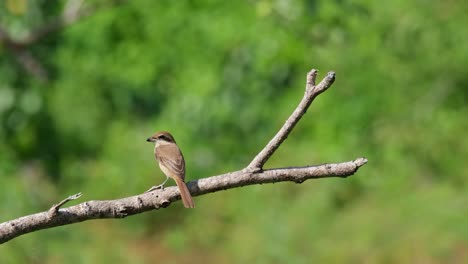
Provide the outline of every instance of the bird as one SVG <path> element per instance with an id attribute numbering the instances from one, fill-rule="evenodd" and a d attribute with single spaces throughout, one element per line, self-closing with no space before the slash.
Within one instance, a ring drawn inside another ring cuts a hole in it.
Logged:
<path id="1" fill-rule="evenodd" d="M 185 208 L 194 208 L 195 206 L 193 199 L 187 186 L 184 181 L 185 177 L 185 161 L 183 155 L 178 146 L 173 136 L 168 131 L 161 131 L 154 134 L 145 141 L 154 143 L 154 154 L 161 170 L 166 176 L 166 180 L 162 184 L 152 187 L 146 192 L 150 192 L 157 189 L 164 189 L 164 185 L 168 180 L 170 178 L 174 179 L 177 185 Z"/>

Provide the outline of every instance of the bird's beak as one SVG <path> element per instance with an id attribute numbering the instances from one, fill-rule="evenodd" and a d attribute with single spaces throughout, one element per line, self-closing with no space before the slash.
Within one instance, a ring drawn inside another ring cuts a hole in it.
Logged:
<path id="1" fill-rule="evenodd" d="M 154 141 L 150 138 L 146 138 L 148 139 L 145 141 L 149 142 L 153 142 Z"/>

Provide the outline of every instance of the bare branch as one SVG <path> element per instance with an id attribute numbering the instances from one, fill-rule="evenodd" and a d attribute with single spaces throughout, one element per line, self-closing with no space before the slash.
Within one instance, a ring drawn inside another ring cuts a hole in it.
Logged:
<path id="1" fill-rule="evenodd" d="M 50 217 L 50 211 L 47 211 L 26 216 L 0 224 L 0 243 L 4 243 L 14 238 L 27 233 L 43 229 L 80 222 L 95 219 L 120 218 L 144 212 L 169 206 L 171 203 L 180 199 L 179 189 L 173 186 L 159 190 L 130 197 L 115 200 L 101 201 L 89 201 L 57 211 L 54 217 Z M 258 173 L 253 173 L 238 171 L 225 174 L 192 181 L 187 184 L 192 196 L 197 196 L 205 194 L 249 185 L 289 181 L 301 183 L 308 179 L 312 179 L 332 177 L 347 177 L 352 175 L 362 166 L 368 161 L 364 157 L 356 160 L 337 164 L 326 164 L 317 166 L 297 167 L 274 169 L 268 170 Z"/>
<path id="2" fill-rule="evenodd" d="M 319 85 L 315 86 L 315 81 L 318 71 L 314 69 L 307 74 L 306 88 L 304 96 L 300 103 L 282 127 L 273 138 L 245 169 L 247 172 L 257 172 L 262 170 L 264 165 L 271 156 L 288 136 L 289 134 L 305 113 L 312 102 L 316 97 L 331 86 L 335 79 L 335 72 L 329 72 L 325 78 L 321 81 Z"/>
<path id="3" fill-rule="evenodd" d="M 345 178 L 354 174 L 359 168 L 367 163 L 367 159 L 359 158 L 353 161 L 331 164 L 325 164 L 314 166 L 280 168 L 263 170 L 262 166 L 285 139 L 302 116 L 316 96 L 331 86 L 334 80 L 335 74 L 331 71 L 320 84 L 315 87 L 316 70 L 312 70 L 307 77 L 306 94 L 295 111 L 276 135 L 268 144 L 255 158 L 250 165 L 242 170 L 192 181 L 187 184 L 192 196 L 197 196 L 205 194 L 249 185 L 289 181 L 299 183 L 312 179 L 338 177 Z M 46 211 L 26 216 L 6 222 L 0 224 L 0 244 L 27 233 L 43 229 L 80 222 L 94 219 L 119 218 L 169 206 L 173 202 L 180 199 L 180 194 L 177 187 L 168 187 L 163 189 L 115 200 L 99 201 L 89 201 L 73 206 L 59 210 L 59 208 L 69 201 L 79 198 L 81 193 L 69 197 Z"/>

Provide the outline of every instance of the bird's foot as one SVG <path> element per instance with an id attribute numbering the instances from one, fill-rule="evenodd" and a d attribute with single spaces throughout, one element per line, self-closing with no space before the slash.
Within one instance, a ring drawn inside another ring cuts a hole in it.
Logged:
<path id="1" fill-rule="evenodd" d="M 151 192 L 158 189 L 164 190 L 164 186 L 163 184 L 159 184 L 161 185 L 154 186 L 150 188 L 150 189 L 145 192 L 146 193 Z"/>

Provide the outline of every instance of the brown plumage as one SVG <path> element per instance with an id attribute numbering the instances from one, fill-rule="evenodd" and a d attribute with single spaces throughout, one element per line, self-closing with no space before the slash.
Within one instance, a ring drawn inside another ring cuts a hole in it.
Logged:
<path id="1" fill-rule="evenodd" d="M 150 142 L 155 142 L 154 154 L 160 168 L 166 176 L 175 180 L 180 192 L 183 203 L 186 208 L 194 208 L 194 201 L 184 181 L 185 177 L 185 161 L 182 153 L 176 143 L 173 137 L 169 132 L 163 131 L 155 133 L 155 134 L 146 140 Z M 167 179 L 161 185 L 152 187 L 150 190 L 156 189 L 160 187 L 162 188 Z"/>

